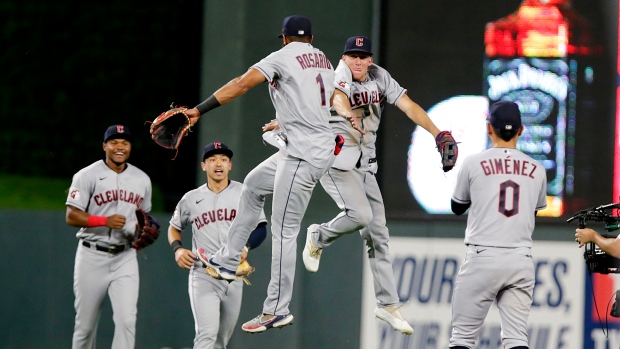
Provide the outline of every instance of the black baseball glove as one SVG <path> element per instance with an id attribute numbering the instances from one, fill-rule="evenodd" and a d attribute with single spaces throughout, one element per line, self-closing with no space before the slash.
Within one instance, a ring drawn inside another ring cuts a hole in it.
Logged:
<path id="1" fill-rule="evenodd" d="M 148 213 L 139 208 L 135 212 L 137 217 L 138 225 L 137 240 L 133 242 L 132 247 L 139 251 L 140 250 L 152 244 L 156 241 L 159 236 L 160 230 L 160 224 Z"/>
<path id="2" fill-rule="evenodd" d="M 435 140 L 437 149 L 441 156 L 442 167 L 444 172 L 450 171 L 456 164 L 458 156 L 458 147 L 456 142 L 452 135 L 450 131 L 441 131 L 437 136 Z"/>
<path id="3" fill-rule="evenodd" d="M 188 109 L 185 107 L 176 107 L 171 104 L 170 109 L 160 114 L 153 122 L 147 121 L 147 123 L 151 122 L 150 130 L 151 138 L 159 145 L 167 149 L 175 149 L 177 152 L 183 138 L 190 130 L 191 125 L 189 117 L 184 113 Z"/>

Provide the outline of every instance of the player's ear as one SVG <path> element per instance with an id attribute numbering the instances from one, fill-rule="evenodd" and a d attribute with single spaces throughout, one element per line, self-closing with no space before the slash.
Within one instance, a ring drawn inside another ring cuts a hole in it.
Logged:
<path id="1" fill-rule="evenodd" d="M 315 36 L 311 35 L 310 38 L 310 43 L 314 42 L 313 41 L 313 37 Z"/>
<path id="2" fill-rule="evenodd" d="M 200 165 L 203 171 L 206 172 L 206 165 L 205 161 L 201 161 L 203 162 L 200 162 Z"/>
<path id="3" fill-rule="evenodd" d="M 488 123 L 486 124 L 487 128 L 487 133 L 489 136 L 492 135 L 493 131 L 493 129 L 490 123 Z"/>
<path id="4" fill-rule="evenodd" d="M 229 172 L 232 168 L 232 166 L 233 164 L 231 159 L 229 162 Z"/>
<path id="5" fill-rule="evenodd" d="M 371 55 L 369 58 L 369 64 L 372 64 L 373 62 L 373 58 Z"/>
<path id="6" fill-rule="evenodd" d="M 523 124 L 522 127 L 521 125 L 517 133 L 517 136 L 521 136 L 522 133 L 524 129 L 524 128 Z"/>

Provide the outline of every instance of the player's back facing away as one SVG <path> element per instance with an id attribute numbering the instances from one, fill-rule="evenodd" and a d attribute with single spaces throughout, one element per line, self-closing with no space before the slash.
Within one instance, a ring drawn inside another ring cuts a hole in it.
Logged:
<path id="1" fill-rule="evenodd" d="M 509 148 L 490 148 L 480 153 L 472 155 L 465 159 L 458 175 L 457 185 L 452 198 L 455 202 L 463 204 L 471 203 L 468 216 L 465 240 L 466 244 L 501 247 L 532 247 L 532 234 L 535 224 L 535 211 L 546 208 L 546 172 L 542 164 L 518 150 Z"/>

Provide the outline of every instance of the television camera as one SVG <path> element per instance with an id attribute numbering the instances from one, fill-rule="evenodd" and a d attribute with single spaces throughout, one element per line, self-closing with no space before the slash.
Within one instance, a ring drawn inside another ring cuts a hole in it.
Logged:
<path id="1" fill-rule="evenodd" d="M 620 209 L 620 203 L 612 203 L 579 211 L 567 220 L 568 223 L 574 220 L 578 220 L 579 228 L 585 228 L 587 221 L 604 222 L 606 232 L 610 232 L 620 229 L 619 222 L 620 216 L 611 214 L 613 209 Z M 604 252 L 597 246 L 593 242 L 585 243 L 584 257 L 588 270 L 592 273 L 599 273 L 603 274 L 616 273 L 620 273 L 620 259 L 614 257 Z M 608 235 L 603 232 L 602 236 L 608 238 L 615 238 L 616 235 Z"/>

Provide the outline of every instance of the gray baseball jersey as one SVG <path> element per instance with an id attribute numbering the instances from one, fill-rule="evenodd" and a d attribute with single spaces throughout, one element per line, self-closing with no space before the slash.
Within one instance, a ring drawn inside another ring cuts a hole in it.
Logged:
<path id="1" fill-rule="evenodd" d="M 292 156 L 303 159 L 317 167 L 322 167 L 334 149 L 334 135 L 328 124 L 330 102 L 334 89 L 332 82 L 334 78 L 334 71 L 332 65 L 323 52 L 307 43 L 292 42 L 261 60 L 252 67 L 260 71 L 268 80 L 271 99 L 276 110 L 276 118 L 281 129 L 286 133 L 288 140 L 286 151 Z"/>
<path id="2" fill-rule="evenodd" d="M 468 216 L 465 237 L 465 243 L 474 245 L 515 248 L 516 247 L 532 247 L 532 234 L 535 223 L 535 217 L 534 212 L 546 207 L 546 173 L 542 164 L 516 149 L 502 148 L 490 148 L 480 153 L 471 155 L 463 161 L 457 178 L 457 182 L 452 198 L 457 203 L 471 203 Z"/>
<path id="3" fill-rule="evenodd" d="M 135 344 L 135 328 L 139 287 L 139 272 L 135 249 L 128 247 L 135 239 L 137 219 L 134 212 L 138 207 L 150 212 L 152 191 L 150 178 L 141 170 L 127 163 L 125 171 L 118 173 L 112 170 L 101 160 L 81 170 L 74 175 L 66 203 L 92 215 L 107 216 L 118 214 L 126 217 L 126 223 L 122 229 L 111 229 L 107 227 L 81 228 L 77 234 L 80 239 L 75 257 L 74 276 L 75 309 L 76 313 L 72 348 L 95 348 L 96 332 L 103 299 L 108 293 L 114 310 L 115 326 L 112 348 L 133 348 Z M 97 245 L 104 247 L 111 245 L 123 245 L 125 249 L 117 254 L 96 250 Z M 83 245 L 83 240 L 90 244 L 90 248 Z"/>
<path id="4" fill-rule="evenodd" d="M 239 279 L 229 285 L 226 281 L 214 279 L 206 275 L 201 262 L 197 261 L 189 272 L 188 289 L 191 306 L 195 321 L 196 334 L 194 342 L 194 348 L 225 348 L 233 332 L 240 312 L 243 282 Z M 198 248 L 203 248 L 212 254 L 228 242 L 228 233 L 230 226 L 237 215 L 237 209 L 241 195 L 242 184 L 236 181 L 230 181 L 228 187 L 218 193 L 211 191 L 206 184 L 188 192 L 184 195 L 177 205 L 169 224 L 180 231 L 191 225 L 192 235 L 192 251 L 196 256 Z M 261 211 L 259 223 L 266 222 L 265 213 Z"/>
<path id="5" fill-rule="evenodd" d="M 376 158 L 376 137 L 385 103 L 395 104 L 407 91 L 398 84 L 384 68 L 372 63 L 367 72 L 366 81 L 353 81 L 351 70 L 341 59 L 335 73 L 335 88 L 341 91 L 348 97 L 352 109 L 358 116 L 367 111 L 362 119 L 361 127 L 367 133 L 363 136 L 351 126 L 349 122 L 332 110 L 330 124 L 335 133 L 341 134 L 345 139 L 345 146 L 335 161 L 333 167 L 345 170 L 351 169 L 359 159 L 362 166 L 368 165 L 368 160 Z M 361 160 L 359 157 L 362 152 Z"/>
<path id="6" fill-rule="evenodd" d="M 121 229 L 111 229 L 107 227 L 86 227 L 79 230 L 76 236 L 89 241 L 101 242 L 114 245 L 132 243 L 135 237 L 137 219 L 135 215 L 136 208 L 141 208 L 148 213 L 151 209 L 152 190 L 150 177 L 141 170 L 127 163 L 127 168 L 122 173 L 117 173 L 109 168 L 102 159 L 75 173 L 65 205 L 71 205 L 92 215 L 107 216 L 118 214 L 126 217 L 125 226 Z"/>
<path id="7" fill-rule="evenodd" d="M 228 231 L 237 214 L 237 209 L 241 195 L 242 183 L 235 181 L 230 181 L 229 186 L 219 193 L 212 192 L 205 183 L 196 189 L 190 191 L 184 195 L 177 205 L 170 221 L 170 225 L 181 231 L 191 224 L 192 234 L 192 251 L 195 255 L 197 248 L 204 248 L 207 253 L 212 254 L 228 243 Z M 258 223 L 266 222 L 265 213 L 261 212 Z M 194 267 L 202 267 L 202 262 L 196 262 Z"/>

